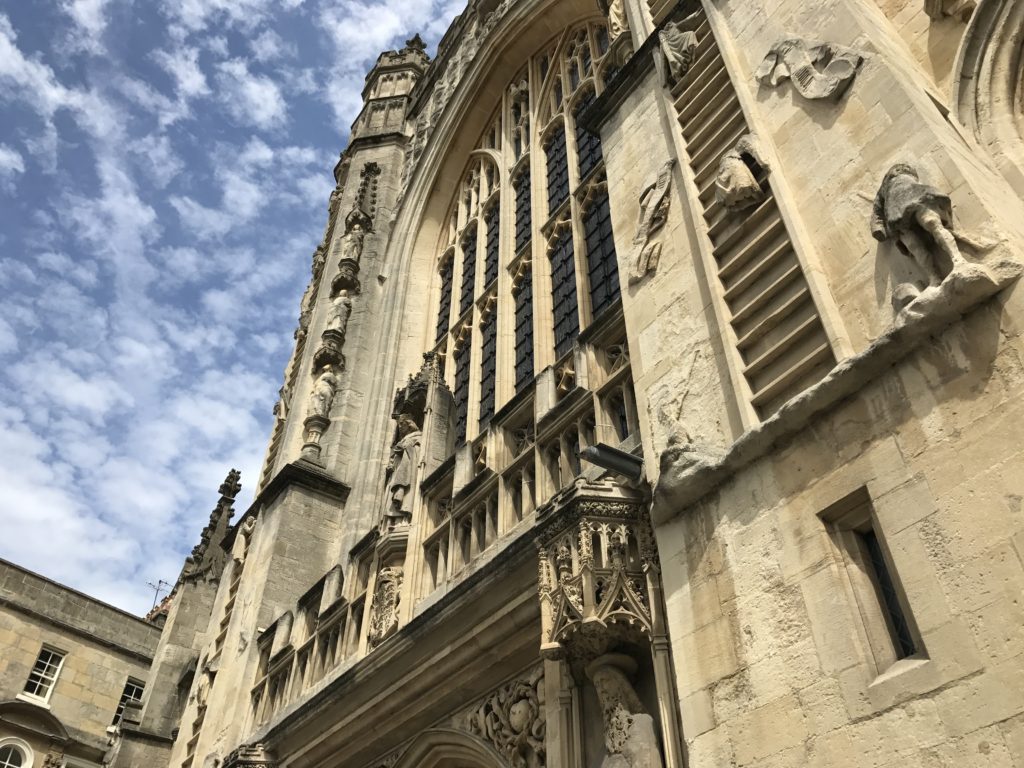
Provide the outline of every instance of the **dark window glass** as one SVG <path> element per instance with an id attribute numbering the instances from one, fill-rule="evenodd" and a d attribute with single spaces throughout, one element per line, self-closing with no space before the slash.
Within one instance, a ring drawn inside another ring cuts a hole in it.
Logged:
<path id="1" fill-rule="evenodd" d="M 532 222 L 531 191 L 530 187 L 531 177 L 528 169 L 517 177 L 514 184 L 515 192 L 515 248 L 517 255 L 530 242 Z"/>
<path id="2" fill-rule="evenodd" d="M 547 163 L 547 178 L 548 206 L 549 215 L 568 198 L 569 188 L 566 143 L 564 129 L 558 128 L 549 138 L 545 148 Z"/>
<path id="3" fill-rule="evenodd" d="M 615 249 L 613 240 L 607 192 L 606 191 L 593 201 L 585 214 L 583 223 L 586 248 L 589 287 L 592 310 L 594 318 L 619 298 L 620 289 Z"/>
<path id="4" fill-rule="evenodd" d="M 532 271 L 527 271 L 515 293 L 515 385 L 517 393 L 527 386 L 533 379 L 533 304 Z"/>
<path id="5" fill-rule="evenodd" d="M 493 311 L 483 323 L 482 331 L 481 364 L 481 394 L 479 423 L 483 425 L 493 416 L 495 408 L 495 392 L 497 321 L 497 313 Z"/>
<path id="6" fill-rule="evenodd" d="M 445 335 L 449 327 L 452 293 L 453 271 L 453 259 L 448 257 L 442 266 L 440 275 L 441 279 L 439 312 L 437 320 L 435 341 L 439 342 Z"/>
<path id="7" fill-rule="evenodd" d="M 462 241 L 463 254 L 461 288 L 459 308 L 460 316 L 468 310 L 472 303 L 474 294 L 476 262 L 477 240 L 476 226 L 469 229 Z"/>
<path id="8" fill-rule="evenodd" d="M 555 353 L 557 359 L 569 351 L 579 331 L 572 231 L 566 226 L 561 232 L 550 255 L 551 263 Z"/>
<path id="9" fill-rule="evenodd" d="M 594 100 L 594 91 L 588 91 L 586 95 L 577 103 L 574 112 L 574 117 L 577 118 L 576 129 L 577 152 L 580 178 L 585 178 L 602 160 L 601 142 L 599 137 L 582 127 L 578 121 L 579 116 Z"/>
<path id="10" fill-rule="evenodd" d="M 897 657 L 904 658 L 913 655 L 917 650 L 904 614 L 900 605 L 896 589 L 884 558 L 880 543 L 874 531 L 870 529 L 859 534 L 862 541 L 875 576 L 875 582 L 884 608 L 889 620 L 888 624 Z"/>
<path id="11" fill-rule="evenodd" d="M 484 286 L 488 285 L 497 278 L 499 262 L 499 223 L 500 214 L 498 205 L 493 205 L 487 212 L 485 216 L 486 234 L 485 261 L 485 273 Z"/>
<path id="12" fill-rule="evenodd" d="M 455 352 L 455 363 L 456 367 L 454 396 L 456 416 L 456 442 L 461 443 L 466 437 L 469 391 L 470 361 L 470 340 L 466 339 L 463 347 Z"/>

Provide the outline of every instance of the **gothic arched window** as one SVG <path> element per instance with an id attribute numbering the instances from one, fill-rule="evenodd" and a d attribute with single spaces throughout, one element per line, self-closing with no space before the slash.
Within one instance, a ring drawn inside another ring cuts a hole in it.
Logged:
<path id="1" fill-rule="evenodd" d="M 437 248 L 431 305 L 439 314 L 427 331 L 453 395 L 454 461 L 443 464 L 421 487 L 429 514 L 422 535 L 423 566 L 417 582 L 422 596 L 459 577 L 472 562 L 556 494 L 572 485 L 583 469 L 582 451 L 600 442 L 636 448 L 638 424 L 624 323 L 620 309 L 620 288 L 601 141 L 586 123 L 590 106 L 600 98 L 613 63 L 603 22 L 586 22 L 571 27 L 530 59 L 502 92 L 450 194 L 449 212 Z"/>

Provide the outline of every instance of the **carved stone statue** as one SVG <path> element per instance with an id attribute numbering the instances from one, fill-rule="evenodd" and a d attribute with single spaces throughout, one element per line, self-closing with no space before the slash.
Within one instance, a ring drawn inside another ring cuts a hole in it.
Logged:
<path id="1" fill-rule="evenodd" d="M 937 286 L 957 267 L 965 263 L 952 230 L 952 206 L 949 196 L 930 185 L 921 182 L 917 171 L 911 164 L 897 163 L 887 172 L 875 197 L 871 221 L 872 235 L 879 241 L 894 240 L 900 251 L 910 256 L 927 277 L 929 287 Z"/>
<path id="2" fill-rule="evenodd" d="M 977 7 L 977 0 L 924 0 L 924 8 L 927 15 L 933 20 L 937 20 L 947 17 L 957 17 L 960 21 L 967 22 Z"/>
<path id="3" fill-rule="evenodd" d="M 356 207 L 347 215 L 345 223 L 345 233 L 339 242 L 338 251 L 340 259 L 352 261 L 358 263 L 362 254 L 365 237 L 370 224 L 368 216 Z"/>
<path id="4" fill-rule="evenodd" d="M 389 473 L 388 487 L 389 499 L 385 514 L 385 522 L 389 527 L 411 521 L 412 515 L 412 495 L 410 491 L 414 482 L 419 460 L 422 432 L 413 417 L 403 412 L 398 418 L 398 439 L 393 446 L 388 467 Z"/>
<path id="5" fill-rule="evenodd" d="M 736 145 L 721 157 L 715 183 L 716 199 L 726 208 L 734 211 L 758 205 L 766 196 L 753 173 L 757 165 L 766 170 L 770 169 L 764 158 L 757 139 L 753 134 L 747 134 L 739 139 Z"/>
<path id="6" fill-rule="evenodd" d="M 634 249 L 629 276 L 630 285 L 635 283 L 657 268 L 662 248 L 662 242 L 651 239 L 663 227 L 667 219 L 669 204 L 668 194 L 671 182 L 671 176 L 675 159 L 665 162 L 659 170 L 656 179 L 646 184 L 640 196 L 640 212 L 637 232 L 633 240 Z"/>
<path id="7" fill-rule="evenodd" d="M 348 321 L 352 310 L 352 300 L 349 296 L 348 290 L 342 289 L 337 296 L 332 302 L 327 314 L 326 330 L 332 330 L 339 331 L 343 336 L 346 334 Z"/>
<path id="8" fill-rule="evenodd" d="M 794 38 L 781 40 L 773 45 L 755 73 L 755 77 L 763 84 L 775 87 L 784 80 L 791 79 L 794 87 L 806 99 L 838 99 L 851 83 L 863 58 L 860 53 L 852 49 L 830 43 L 810 44 L 802 39 Z"/>
<path id="9" fill-rule="evenodd" d="M 309 405 L 309 416 L 316 416 L 328 419 L 338 384 L 337 377 L 332 366 L 327 365 L 320 373 L 314 383 L 310 394 Z"/>
<path id="10" fill-rule="evenodd" d="M 368 639 L 372 645 L 377 645 L 393 633 L 398 628 L 398 608 L 400 600 L 400 592 L 404 577 L 402 567 L 390 566 L 381 569 L 377 576 L 368 632 Z"/>
<path id="11" fill-rule="evenodd" d="M 688 19 L 681 22 L 668 22 L 659 33 L 659 44 L 667 69 L 667 74 L 670 84 L 675 84 L 686 74 L 693 61 L 698 42 L 695 31 L 691 28 L 687 28 Z"/>
<path id="12" fill-rule="evenodd" d="M 629 657 L 622 654 L 609 653 L 599 657 L 588 666 L 586 670 L 596 690 L 602 709 L 607 753 L 600 768 L 662 768 L 662 760 L 654 720 L 645 710 L 627 676 L 636 673 L 636 663 Z"/>
<path id="13" fill-rule="evenodd" d="M 608 25 L 609 37 L 611 41 L 615 41 L 618 37 L 629 30 L 628 20 L 626 14 L 624 0 L 599 0 L 600 7 L 607 17 Z"/>

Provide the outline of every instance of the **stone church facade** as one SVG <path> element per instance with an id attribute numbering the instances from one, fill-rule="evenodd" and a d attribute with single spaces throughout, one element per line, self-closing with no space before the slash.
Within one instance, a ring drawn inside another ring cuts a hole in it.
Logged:
<path id="1" fill-rule="evenodd" d="M 381 56 L 365 81 L 364 106 L 336 169 L 325 234 L 315 253 L 256 500 L 233 520 L 234 474 L 166 606 L 166 619 L 141 704 L 125 711 L 107 758 L 111 766 L 357 768 L 708 768 L 724 766 L 1024 766 L 1024 359 L 1021 260 L 1024 256 L 1023 5 L 1003 0 L 472 0 L 429 58 L 419 37 Z"/>

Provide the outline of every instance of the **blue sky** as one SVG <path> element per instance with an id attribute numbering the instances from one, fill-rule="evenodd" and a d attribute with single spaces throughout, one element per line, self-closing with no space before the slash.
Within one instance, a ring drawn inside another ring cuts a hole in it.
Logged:
<path id="1" fill-rule="evenodd" d="M 131 611 L 144 612 L 153 600 L 146 582 L 175 579 L 217 499 L 217 488 L 230 467 L 241 469 L 243 488 L 235 510 L 247 508 L 260 467 L 313 253 L 323 233 L 333 168 L 359 106 L 364 75 L 378 54 L 420 31 L 432 45 L 466 3 L 460 0 L 0 0 L 0 555 Z"/>

